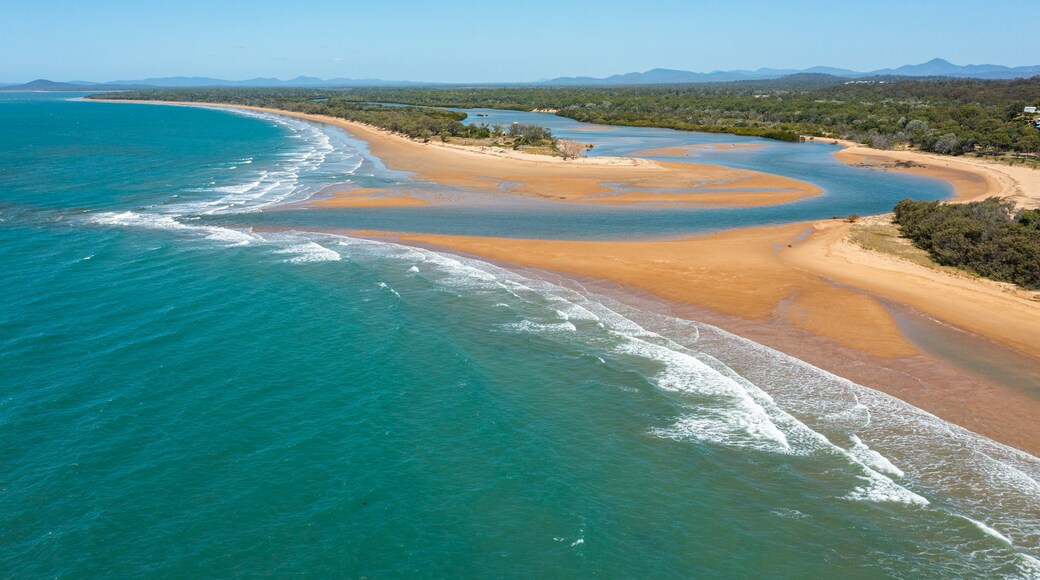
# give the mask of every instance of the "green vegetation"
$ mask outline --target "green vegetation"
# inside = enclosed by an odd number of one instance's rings
[[[1026,288],[1040,290],[1040,210],[1025,210],[1014,212],[1014,202],[991,198],[984,201],[961,204],[944,204],[937,202],[918,202],[906,199],[895,206],[895,221],[899,224],[901,233],[912,241],[914,245],[925,250],[940,264],[963,268],[991,279],[1014,283]]]
[[[1040,132],[1022,108],[1040,104],[1040,77],[1006,81],[938,78],[918,79],[898,77],[850,81],[826,75],[802,74],[769,81],[620,87],[454,87],[360,88],[337,90],[281,89],[177,89],[108,94],[104,98],[159,99],[237,103],[329,114],[376,125],[419,138],[443,135],[471,138],[479,128],[465,128],[462,113],[428,109],[434,107],[489,108],[519,110],[554,109],[561,116],[592,123],[668,128],[756,136],[797,142],[801,135],[844,138],[882,149],[905,146],[952,155],[968,153],[1035,158],[1040,154]],[[370,103],[396,103],[416,108],[387,107]]]
[[[866,249],[898,258],[930,269],[955,273],[964,271],[954,267],[937,264],[928,252],[915,246],[910,240],[902,235],[898,225],[893,222],[891,214],[864,217],[856,221],[848,231],[848,240]]]
[[[369,88],[351,90],[351,98],[366,101],[406,103],[415,105],[474,108],[478,107],[523,110],[554,109],[562,116],[593,123],[657,127],[758,136],[784,140],[797,140],[799,135],[844,138],[882,149],[907,145],[944,154],[1040,154],[1040,133],[1023,113],[1023,107],[1040,104],[1040,77],[1007,81],[960,79],[911,79],[896,77],[851,82],[825,75],[803,74],[767,81],[665,86],[613,87],[408,88]]]

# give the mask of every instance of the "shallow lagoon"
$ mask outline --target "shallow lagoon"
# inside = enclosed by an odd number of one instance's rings
[[[823,143],[786,143],[763,139],[649,128],[611,127],[585,124],[550,114],[465,108],[469,122],[496,124],[519,122],[548,126],[557,136],[597,145],[589,154],[596,156],[630,156],[637,152],[663,147],[741,143],[754,144],[756,148],[719,150],[703,149],[694,158],[650,157],[667,161],[708,163],[766,172],[807,181],[823,189],[823,194],[791,203],[758,208],[717,208],[666,206],[625,207],[551,203],[519,196],[488,202],[487,198],[459,195],[451,207],[336,209],[309,210],[289,209],[267,213],[259,219],[264,225],[404,231],[428,233],[560,239],[610,239],[671,237],[733,228],[889,212],[901,199],[945,199],[952,195],[952,186],[937,180],[846,165],[832,156],[838,147]],[[363,186],[401,186],[400,174],[386,180],[373,171]],[[454,192],[453,188],[430,184],[420,185],[429,191]],[[234,218],[220,218],[219,223],[234,223]]]

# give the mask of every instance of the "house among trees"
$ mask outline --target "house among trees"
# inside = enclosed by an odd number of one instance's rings
[[[1023,108],[1023,113],[1028,114],[1035,114],[1038,112],[1038,108],[1035,106],[1027,106]]]

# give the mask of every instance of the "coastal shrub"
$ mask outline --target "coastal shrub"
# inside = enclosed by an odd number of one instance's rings
[[[508,135],[514,139],[514,145],[532,145],[552,140],[552,134],[550,129],[536,125],[517,123],[512,123],[508,130]]]
[[[990,198],[983,201],[960,204],[947,204],[936,202],[921,202],[905,199],[894,206],[895,218],[902,234],[919,247],[927,251],[940,264],[960,267],[991,279],[1014,283],[1026,288],[1040,290],[1040,210],[1016,211],[1013,201]]]
[[[555,109],[559,115],[591,123],[654,127],[766,137],[797,142],[801,135],[836,136],[886,149],[904,145],[956,155],[968,152],[1040,154],[1040,133],[1022,117],[1022,106],[1035,105],[1040,89],[1040,78],[1007,80],[932,78],[888,79],[849,84],[839,77],[801,74],[772,80],[670,85],[591,87],[446,87],[364,88],[353,91],[356,99],[430,106],[512,109],[516,110]]]
[[[534,109],[556,110],[558,115],[584,122],[734,134],[798,142],[802,135],[834,136],[883,148],[906,146],[953,155],[968,153],[1040,156],[1040,132],[1022,107],[1036,105],[1040,89],[1040,78],[1001,80],[933,78],[880,79],[848,84],[840,77],[801,74],[770,80],[672,85],[618,86],[407,87],[356,87],[349,90],[289,88],[214,88],[168,89],[104,94],[105,99],[152,99],[221,102],[282,108],[312,106],[317,111],[338,111],[339,116],[376,125],[393,124],[406,135],[425,127],[434,136],[447,129],[453,136],[469,136],[480,128],[450,117],[465,114],[431,107],[488,108],[527,111]],[[376,103],[395,103],[414,107],[388,107]]]

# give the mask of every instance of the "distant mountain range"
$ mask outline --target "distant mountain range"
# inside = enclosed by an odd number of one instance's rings
[[[753,71],[741,70],[701,73],[681,70],[661,69],[615,75],[603,78],[585,77],[562,77],[530,83],[477,83],[490,86],[506,85],[604,86],[707,83],[775,79],[799,74],[822,75],[844,78],[889,77],[893,76],[970,78],[999,80],[1030,77],[1040,75],[1040,65],[1013,67],[998,65],[955,65],[943,59],[937,58],[921,64],[864,72],[821,66],[804,69],[777,69],[763,68]],[[325,80],[314,77],[299,76],[293,79],[259,78],[236,81],[203,77],[170,77],[112,81],[102,83],[87,81],[58,82],[41,79],[23,84],[0,84],[0,91],[95,91],[158,88],[214,87],[277,87],[332,88],[385,86],[431,86],[445,83],[428,83],[409,81],[388,81],[380,79],[359,79],[337,78]]]
[[[742,70],[701,73],[680,70],[660,69],[616,75],[604,78],[582,77],[562,77],[544,81],[540,84],[567,86],[611,85],[680,84],[774,79],[800,73],[821,74],[847,78],[859,78],[885,76],[974,78],[998,80],[1003,79],[1025,78],[1040,75],[1040,65],[1016,67],[997,65],[955,65],[943,59],[937,58],[925,63],[864,72],[820,66],[800,70],[794,69],[774,69],[764,68],[753,71]]]
[[[246,87],[253,88],[268,87],[333,88],[378,86],[424,86],[432,84],[408,81],[389,81],[378,79],[355,79],[337,78],[325,80],[319,78],[301,76],[288,80],[282,80],[275,78],[259,78],[236,81],[203,77],[169,77],[134,80],[121,80],[106,82],[79,81],[59,82],[41,79],[22,84],[8,84],[0,83],[0,91],[93,91],[126,90],[157,88],[221,87]]]

